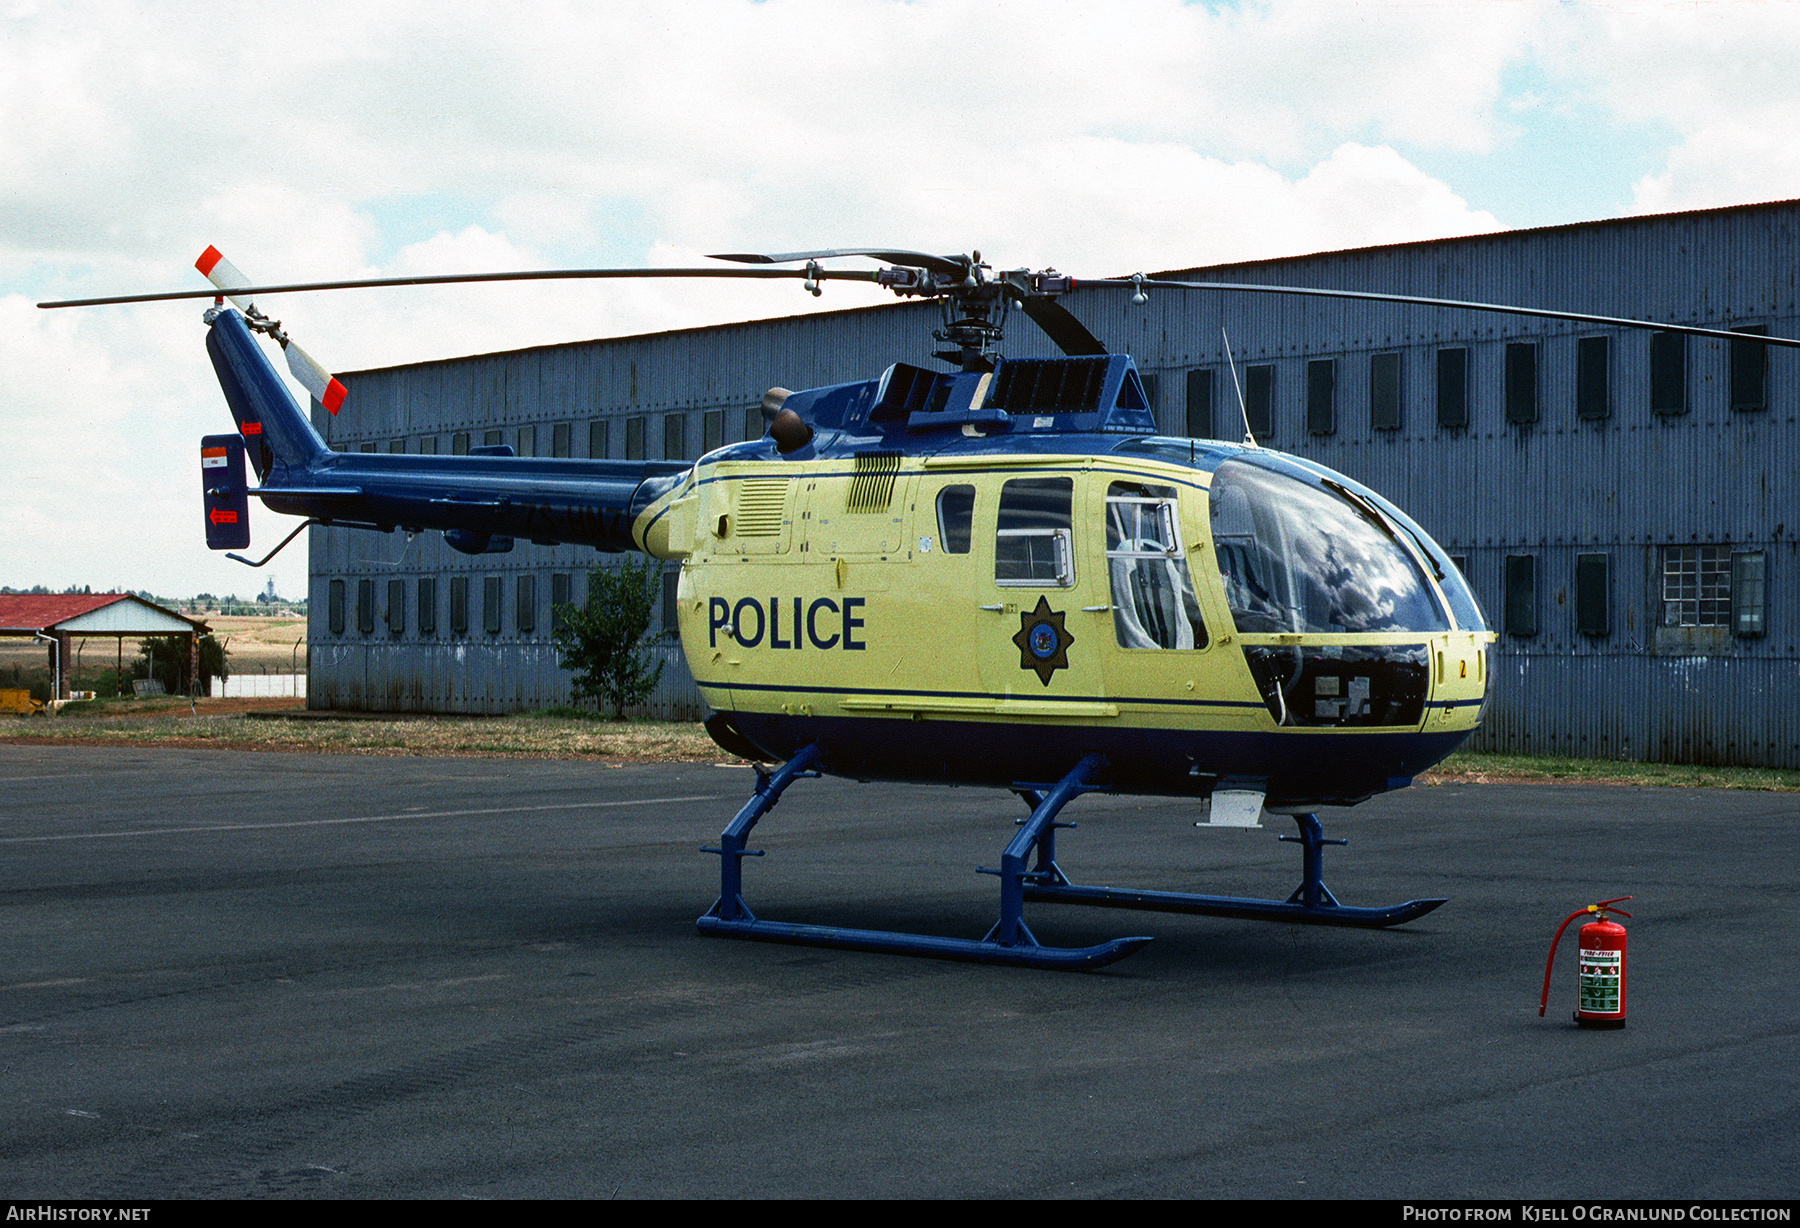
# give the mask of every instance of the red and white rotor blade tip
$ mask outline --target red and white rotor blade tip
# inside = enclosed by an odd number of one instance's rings
[[[248,310],[252,300],[238,298],[231,292],[249,287],[252,283],[241,271],[221,254],[217,248],[209,245],[196,262],[195,267],[240,310]]]
[[[309,393],[333,415],[337,413],[346,396],[346,388],[332,374],[296,344],[290,341],[284,347],[291,374],[307,389]]]

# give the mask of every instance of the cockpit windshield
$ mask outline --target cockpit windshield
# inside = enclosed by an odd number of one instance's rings
[[[1225,593],[1237,630],[1242,633],[1329,633],[1434,632],[1450,630],[1448,618],[1413,555],[1399,540],[1399,529],[1372,504],[1346,487],[1321,480],[1317,484],[1243,460],[1222,463],[1214,473],[1210,498],[1211,529]]]

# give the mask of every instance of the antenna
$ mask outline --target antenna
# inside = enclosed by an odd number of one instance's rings
[[[1251,448],[1259,448],[1249,426],[1246,402],[1233,359],[1228,335],[1225,328],[1221,324],[1221,335],[1224,342],[1226,356],[1236,392],[1245,431],[1245,441]]]

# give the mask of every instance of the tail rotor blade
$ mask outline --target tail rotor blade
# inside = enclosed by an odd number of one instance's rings
[[[346,396],[346,388],[326,369],[296,344],[285,340],[284,347],[290,372],[308,391],[312,396],[332,414],[336,415]]]
[[[251,299],[237,297],[232,292],[248,288],[253,284],[241,271],[221,254],[215,246],[209,246],[196,261],[195,267],[240,310],[248,310],[252,305]]]

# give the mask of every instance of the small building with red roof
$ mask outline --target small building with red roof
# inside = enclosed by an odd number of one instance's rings
[[[123,673],[122,650],[123,638],[182,637],[187,645],[183,675],[183,690],[193,685],[197,667],[197,640],[208,631],[207,625],[130,594],[0,594],[0,638],[33,638],[48,646],[56,699],[68,699],[72,641],[79,637],[115,637],[119,671]]]

